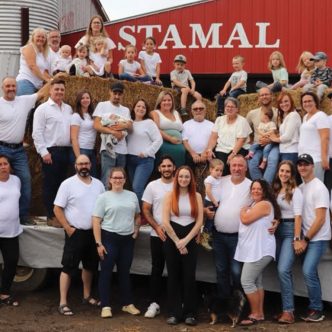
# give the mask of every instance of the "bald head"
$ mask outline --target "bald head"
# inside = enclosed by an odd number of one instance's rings
[[[8,101],[12,101],[15,99],[16,95],[16,79],[13,77],[8,76],[3,79],[2,82],[3,98]]]
[[[81,155],[80,155],[76,158],[75,167],[76,172],[78,175],[79,176],[83,178],[86,178],[90,176],[91,163],[89,157],[83,154]]]

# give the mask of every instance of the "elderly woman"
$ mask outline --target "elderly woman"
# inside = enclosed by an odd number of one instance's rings
[[[76,50],[81,44],[87,45],[89,49],[94,49],[94,40],[98,37],[104,37],[106,46],[107,56],[107,61],[104,67],[105,72],[109,74],[111,73],[111,67],[113,60],[113,52],[112,50],[116,48],[116,45],[108,35],[105,29],[104,24],[102,18],[98,15],[94,15],[91,19],[85,35],[81,38],[75,46]]]
[[[168,154],[172,156],[175,162],[177,167],[185,164],[185,150],[184,146],[182,142],[182,137],[181,133],[183,129],[183,126],[181,118],[179,114],[175,109],[175,105],[173,96],[170,92],[162,91],[159,95],[156,103],[155,110],[151,111],[150,115],[153,120],[157,125],[160,131],[161,135],[163,139],[163,143],[161,147],[158,152],[157,158],[165,154]]]
[[[101,314],[101,318],[108,318],[112,317],[112,313],[110,305],[110,284],[113,268],[116,264],[119,277],[120,289],[121,293],[122,311],[127,312],[133,315],[137,315],[141,312],[134,306],[131,288],[130,277],[130,269],[133,259],[134,243],[139,231],[140,221],[140,209],[137,197],[134,193],[124,189],[124,185],[126,181],[126,174],[123,168],[119,167],[115,167],[111,169],[109,180],[110,190],[100,195],[97,199],[92,217],[93,231],[100,260],[99,291],[102,309]]]
[[[278,116],[277,120],[279,128],[279,134],[274,133],[270,135],[271,142],[279,143],[280,158],[283,162],[283,160],[291,160],[295,165],[297,161],[298,151],[298,144],[299,140],[300,128],[302,122],[301,117],[295,108],[294,102],[291,96],[288,92],[281,92],[278,98],[277,104],[278,106]]]
[[[239,114],[239,102],[236,98],[228,97],[225,101],[225,115],[217,118],[213,127],[206,152],[209,159],[213,158],[213,154],[212,150],[215,148],[214,154],[216,158],[220,159],[224,162],[225,166],[223,173],[223,175],[229,175],[229,162],[235,155],[240,154],[244,156],[248,153],[249,144],[249,136],[252,131],[246,119]]]
[[[13,280],[16,272],[16,268],[19,257],[19,243],[18,236],[23,232],[19,219],[19,203],[21,183],[18,177],[10,174],[10,164],[8,158],[3,155],[0,155],[0,235],[0,250],[3,257],[4,267],[2,274],[2,279],[0,291],[0,304],[3,304],[11,306],[17,306],[20,304],[11,296],[10,292]]]
[[[324,171],[329,169],[329,160],[328,156],[330,123],[327,115],[323,112],[319,110],[319,100],[316,94],[312,92],[306,92],[301,95],[301,105],[306,114],[303,119],[303,122],[300,128],[300,133],[298,149],[299,155],[304,154],[309,154],[313,157],[314,163],[314,168],[315,176],[322,181],[324,181]]]
[[[16,78],[17,82],[17,95],[26,95],[33,94],[42,87],[43,83],[50,80],[50,75],[51,65],[48,56],[49,48],[47,42],[47,31],[41,28],[35,28],[33,31],[27,44],[20,49],[21,56],[20,57],[20,62],[19,73]]]
[[[244,263],[241,276],[241,284],[250,304],[250,313],[247,319],[243,320],[239,325],[249,326],[265,319],[263,310],[264,300],[264,292],[262,278],[263,271],[267,266],[275,257],[276,247],[275,236],[268,231],[273,225],[274,219],[280,219],[280,210],[275,198],[269,185],[265,180],[261,179],[252,182],[251,187],[251,197],[253,201],[251,206],[242,208],[240,215],[241,222],[239,229],[239,238],[234,258],[239,261]]]

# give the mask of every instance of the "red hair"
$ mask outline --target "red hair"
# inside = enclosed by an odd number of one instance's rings
[[[178,180],[179,172],[184,169],[188,171],[189,171],[191,178],[188,188],[189,199],[191,208],[191,216],[192,218],[196,218],[198,214],[198,206],[196,194],[196,184],[195,180],[194,175],[190,167],[186,166],[182,166],[177,169],[174,179],[172,194],[171,199],[171,206],[173,213],[177,216],[179,216],[179,205],[180,187],[178,183]]]

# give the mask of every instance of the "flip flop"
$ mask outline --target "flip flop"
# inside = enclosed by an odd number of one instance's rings
[[[59,305],[58,310],[59,314],[63,315],[64,316],[73,316],[74,314],[71,309],[67,304],[61,304],[63,305]]]
[[[11,296],[7,297],[2,299],[0,299],[0,303],[5,305],[10,306],[16,307],[19,306],[19,302],[16,300]]]
[[[258,320],[252,317],[248,317],[246,320],[242,320],[239,324],[241,326],[251,326],[256,324],[260,322],[262,320]]]
[[[89,305],[95,307],[100,307],[101,303],[98,299],[93,298],[92,296],[88,296],[87,298],[83,298],[82,300],[82,304]]]

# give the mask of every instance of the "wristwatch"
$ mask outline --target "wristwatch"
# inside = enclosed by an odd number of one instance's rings
[[[299,241],[302,239],[298,236],[296,236],[292,239],[295,241]]]
[[[103,243],[97,242],[96,243],[96,247],[100,247],[102,244]]]
[[[304,240],[308,243],[310,242],[310,239],[306,236],[304,236]]]

